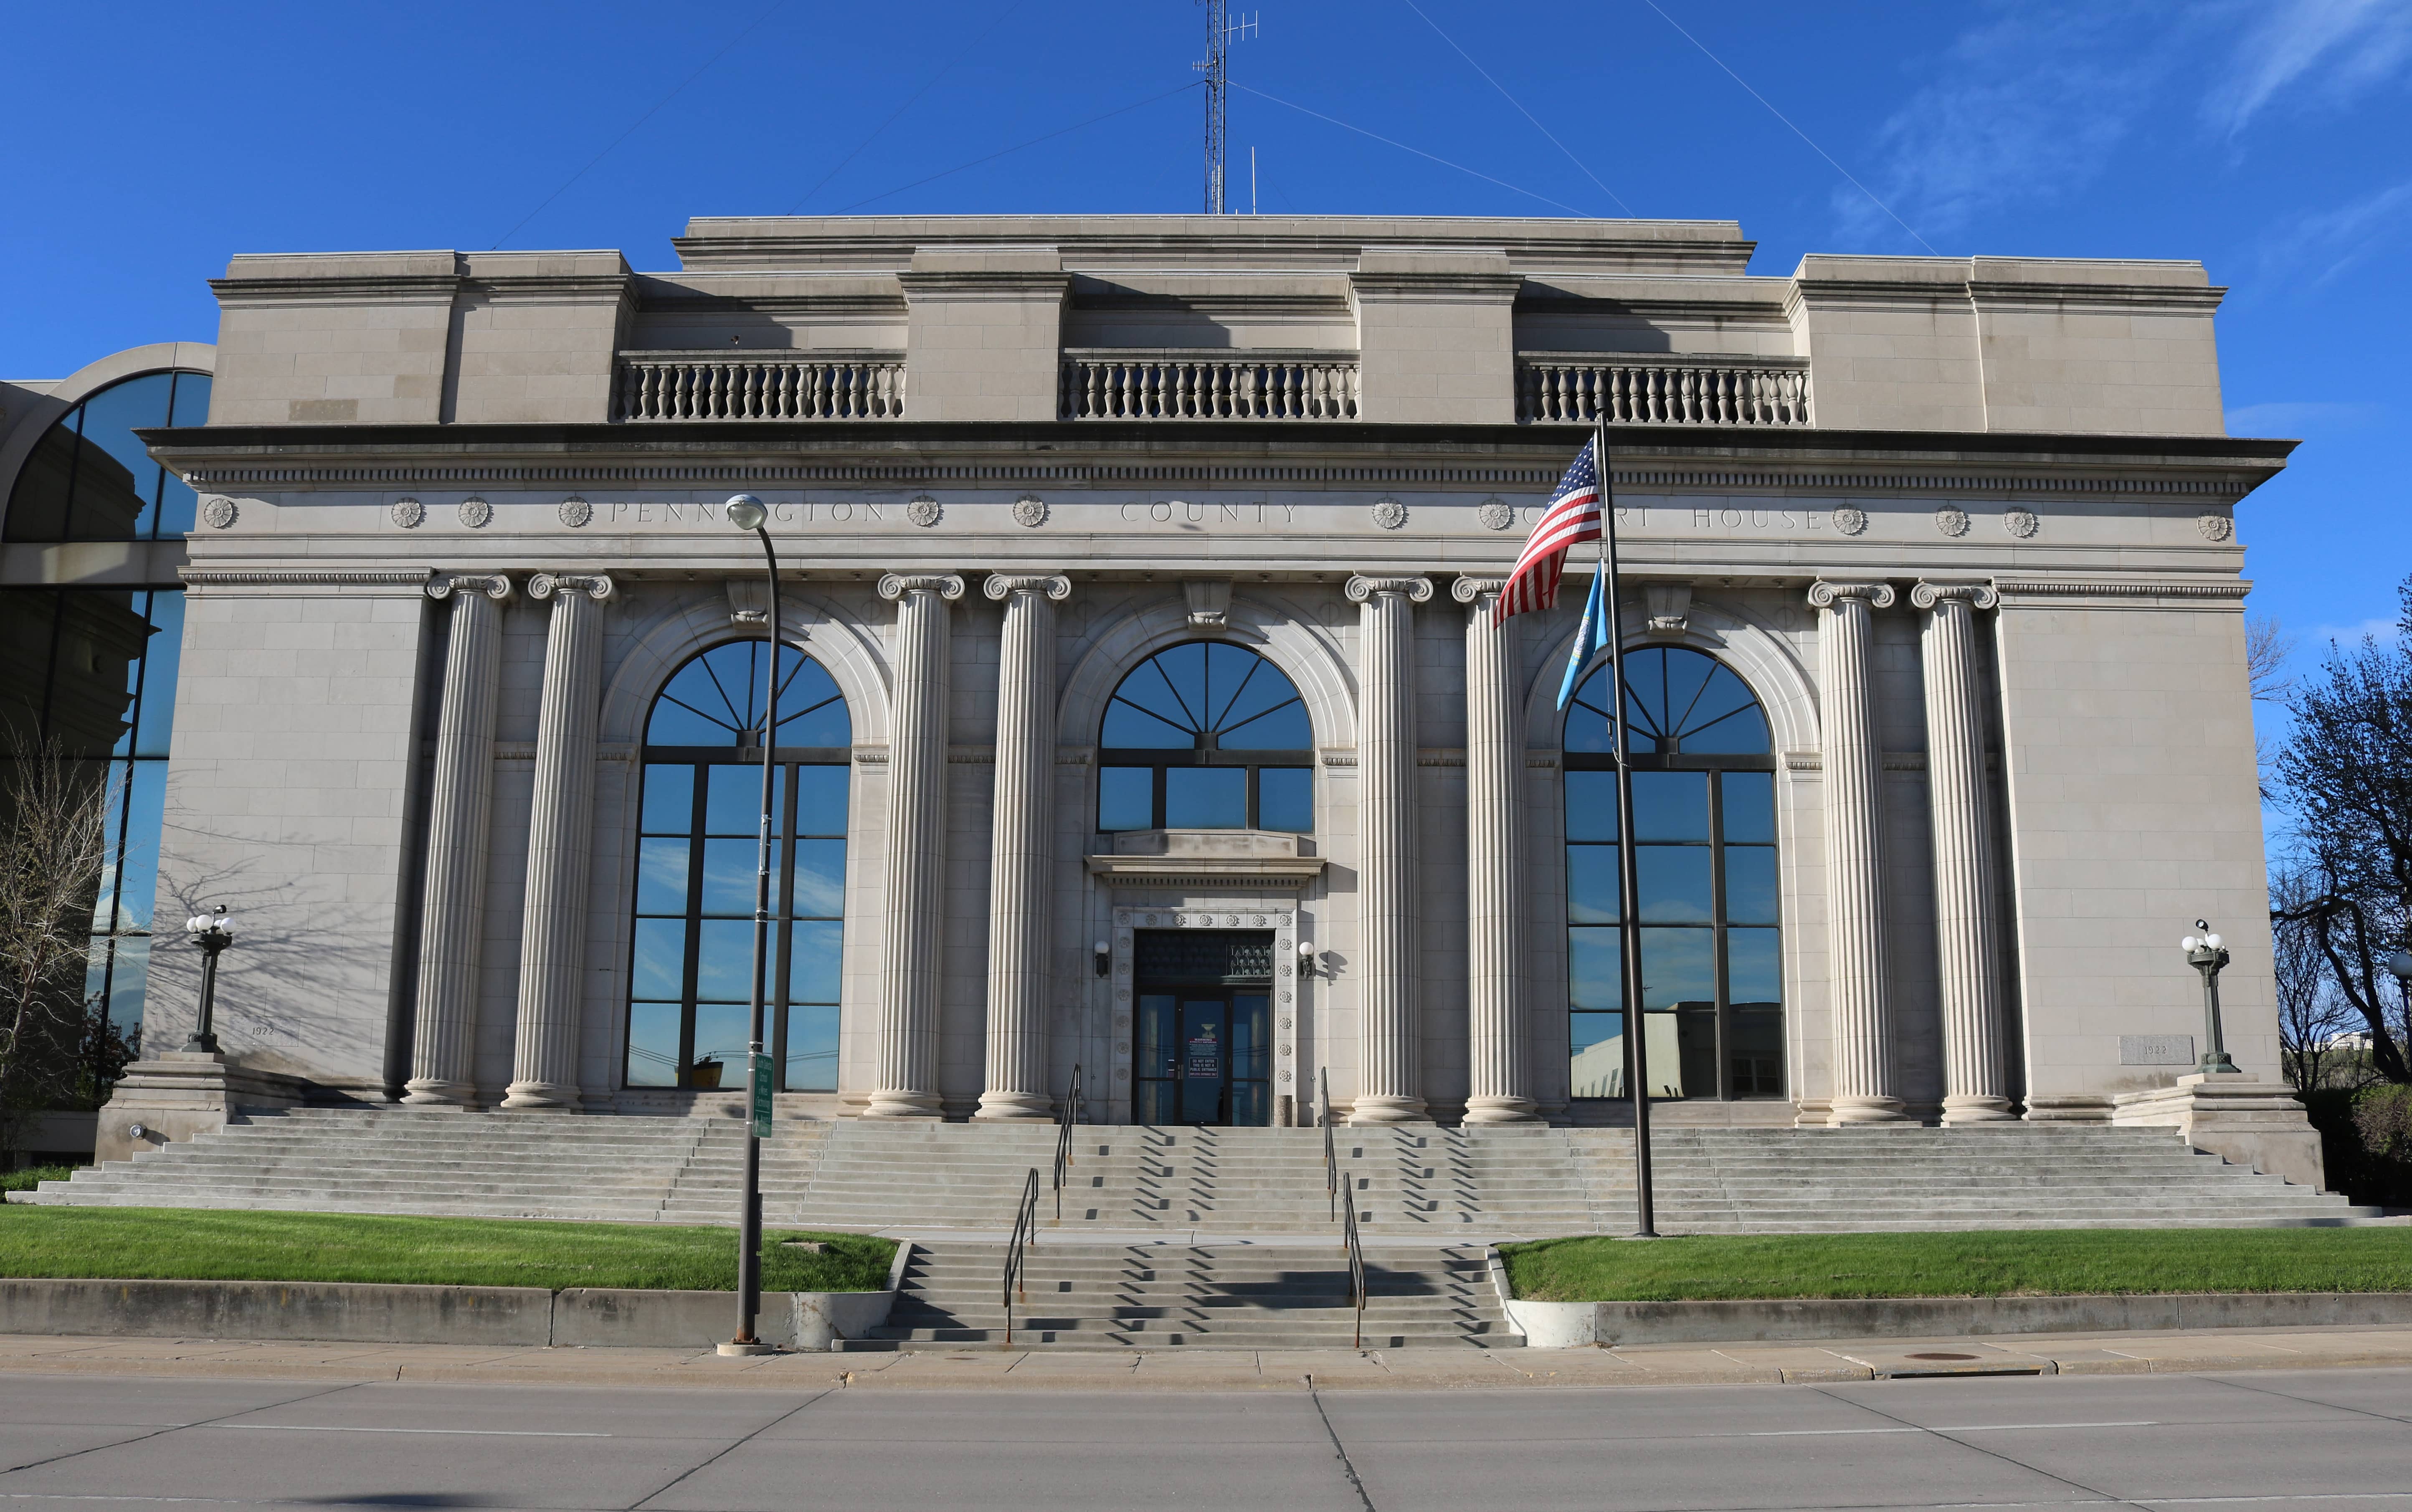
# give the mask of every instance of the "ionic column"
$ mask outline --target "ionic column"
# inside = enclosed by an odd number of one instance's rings
[[[1993,906],[1992,831],[1983,741],[1982,677],[1973,613],[1993,607],[1997,595],[1988,585],[1920,583],[1911,592],[1912,604],[1928,612],[1922,644],[1946,1086],[1942,1121],[1946,1125],[2011,1120],[1998,942]]]
[[[1347,580],[1346,596],[1360,605],[1360,716],[1359,733],[1359,889],[1362,965],[1360,975],[1362,1064],[1350,1123],[1375,1124],[1423,1121],[1427,1115],[1420,1093],[1415,776],[1413,605],[1430,599],[1432,584],[1423,577],[1360,578]]]
[[[960,575],[886,575],[878,593],[898,605],[893,653],[894,715],[890,745],[885,958],[882,979],[876,1081],[865,1117],[935,1118],[942,1112],[937,1081],[937,1045],[944,898],[945,778],[949,733],[949,606],[965,587]]]
[[[976,1119],[1046,1119],[1052,1112],[1047,1079],[1049,973],[1046,964],[1056,698],[1053,603],[1067,597],[1071,585],[1064,576],[994,576],[985,580],[985,595],[1004,603],[995,742],[985,1086]]]
[[[1895,592],[1885,583],[1818,582],[1810,589],[1809,603],[1823,610],[1819,635],[1829,932],[1829,977],[1833,1035],[1833,1091],[1830,1122],[1835,1125],[1899,1121],[1904,1105],[1892,1091],[1880,866],[1880,759],[1873,708],[1870,672],[1873,610],[1891,607]]]
[[[461,575],[428,585],[429,597],[452,603],[442,703],[438,720],[431,797],[412,1068],[404,1102],[414,1105],[456,1106],[474,1101],[473,1066],[492,787],[493,748],[498,701],[502,607],[513,592],[507,577]]]
[[[513,1078],[501,1107],[510,1109],[575,1111],[578,1105],[578,1045],[584,982],[593,825],[593,788],[600,690],[601,606],[614,592],[609,577],[539,574],[528,582],[531,596],[552,604],[545,659],[537,742],[523,913]]]
[[[1459,577],[1451,589],[1456,601],[1469,606],[1465,649],[1470,1083],[1464,1121],[1470,1124],[1533,1122],[1537,1102],[1529,1095],[1523,970],[1525,917],[1522,789],[1524,731],[1518,668],[1516,619],[1494,626],[1493,616],[1504,580]]]

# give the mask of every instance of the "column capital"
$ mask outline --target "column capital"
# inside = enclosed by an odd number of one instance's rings
[[[1402,594],[1417,604],[1428,601],[1434,593],[1430,579],[1422,577],[1371,577],[1359,575],[1351,577],[1346,583],[1345,595],[1352,602],[1362,604],[1376,594]]]
[[[552,597],[561,593],[583,592],[597,603],[610,599],[615,593],[614,581],[607,575],[592,575],[539,573],[529,579],[528,591],[532,597],[540,600]]]
[[[1978,582],[1937,582],[1920,581],[1912,588],[1910,601],[1917,609],[1931,610],[1943,601],[1960,601],[1967,603],[1973,609],[1982,610],[1993,609],[1998,601],[1998,594],[1990,584]]]
[[[965,586],[963,579],[958,574],[908,574],[888,573],[879,580],[876,590],[882,598],[893,601],[913,591],[934,591],[949,603],[962,597]]]
[[[1454,580],[1450,592],[1453,598],[1463,604],[1474,604],[1484,595],[1494,595],[1504,591],[1508,580],[1503,577],[1484,577],[1460,576]]]
[[[1808,602],[1817,609],[1829,609],[1839,599],[1859,599],[1866,601],[1873,609],[1890,609],[1896,600],[1895,591],[1890,583],[1880,582],[1820,581],[1813,584],[1808,593]]]
[[[440,601],[449,597],[456,592],[481,593],[499,603],[512,597],[513,588],[508,576],[495,575],[458,574],[430,581],[424,589],[428,596]]]
[[[1063,574],[1042,575],[1022,575],[993,574],[985,580],[982,592],[991,600],[1001,601],[1017,593],[1040,593],[1051,600],[1060,602],[1067,597],[1072,588],[1068,577]]]

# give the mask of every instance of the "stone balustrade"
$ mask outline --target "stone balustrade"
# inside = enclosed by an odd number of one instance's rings
[[[612,416],[615,421],[851,419],[899,418],[904,414],[906,364],[903,354],[894,352],[778,353],[708,350],[620,354]]]
[[[1594,422],[1604,410],[1610,424],[1803,427],[1812,424],[1808,363],[1803,360],[1654,358],[1635,355],[1524,354],[1518,359],[1518,418],[1521,422]]]
[[[1061,413],[1067,419],[1356,419],[1360,412],[1360,366],[1354,356],[1289,352],[1067,350],[1063,362]]]

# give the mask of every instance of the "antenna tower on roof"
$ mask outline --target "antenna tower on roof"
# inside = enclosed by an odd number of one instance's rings
[[[1192,66],[1206,75],[1205,213],[1212,214],[1226,213],[1225,177],[1227,127],[1228,51],[1230,41],[1249,39],[1257,34],[1258,22],[1254,15],[1243,14],[1236,22],[1230,19],[1227,0],[1197,0],[1208,9],[1208,57]]]

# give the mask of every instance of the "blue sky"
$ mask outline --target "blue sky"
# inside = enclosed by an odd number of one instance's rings
[[[2232,431],[2304,438],[2294,467],[2245,507],[2255,609],[2318,639],[2394,619],[2394,584],[2410,569],[2405,470],[2388,444],[2405,433],[2412,170],[2412,0],[2218,0],[2021,5],[1670,0],[1275,0],[1234,58],[1231,119],[1233,207],[1247,206],[1249,149],[1265,211],[1733,217],[1760,243],[1754,271],[1781,274],[1809,250],[2197,257],[2231,291],[2218,321]],[[1194,212],[1199,205],[1201,8],[1187,0],[1064,0],[1038,6],[566,3],[53,6],[7,6],[13,141],[0,161],[0,272],[12,294],[0,323],[0,376],[55,376],[125,345],[214,333],[206,280],[235,252],[404,247],[620,247],[640,269],[672,266],[668,241],[692,213],[1040,211]],[[1118,110],[1122,113],[953,173],[966,161]],[[1463,172],[1317,118],[1329,117],[1475,170]]]

